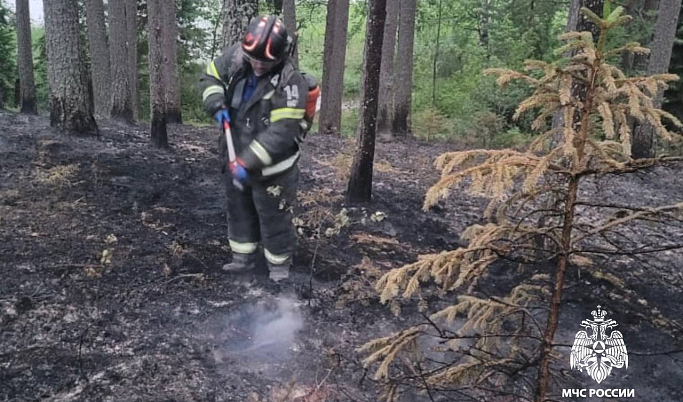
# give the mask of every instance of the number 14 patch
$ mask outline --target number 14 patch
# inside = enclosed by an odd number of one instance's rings
[[[297,106],[299,99],[299,90],[297,86],[293,86],[288,85],[284,89],[287,94],[287,106],[289,107],[293,107]]]

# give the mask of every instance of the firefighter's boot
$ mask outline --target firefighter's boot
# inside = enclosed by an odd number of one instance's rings
[[[257,264],[258,258],[258,253],[243,254],[241,253],[233,253],[233,258],[232,262],[224,265],[222,269],[227,272],[234,273],[241,273],[250,271],[255,269]]]
[[[269,261],[268,263],[269,273],[269,279],[277,283],[285,280],[289,278],[290,269],[291,265],[291,257],[283,263],[279,264],[275,264]]]

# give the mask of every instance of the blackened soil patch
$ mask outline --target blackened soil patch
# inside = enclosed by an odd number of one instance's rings
[[[301,202],[296,215],[310,220],[300,223],[301,240],[294,267],[298,283],[286,289],[287,298],[260,274],[229,276],[219,269],[230,257],[216,146],[216,129],[171,125],[171,151],[153,150],[145,127],[102,122],[100,138],[69,138],[53,132],[44,117],[29,117],[0,112],[0,373],[0,401],[222,401],[275,400],[274,395],[294,384],[295,396],[317,395],[318,400],[375,401],[378,393],[355,350],[367,340],[390,333],[420,319],[409,307],[397,318],[378,302],[371,285],[378,274],[416,260],[418,256],[458,247],[460,230],[480,221],[484,202],[457,192],[429,214],[421,211],[424,193],[440,177],[431,165],[435,157],[452,147],[447,144],[426,144],[409,140],[378,144],[373,203],[348,206],[344,201],[344,169],[350,156],[347,140],[311,134],[306,141],[302,163]],[[634,352],[646,353],[680,348],[681,300],[680,253],[674,252],[637,266],[621,260],[595,261],[604,271],[616,274],[627,272],[624,289],[601,277],[572,276],[560,342],[570,342],[576,326],[597,301],[606,300],[617,305],[625,339],[647,330],[658,343],[647,343],[643,334],[634,343]],[[626,378],[654,400],[679,401],[674,385],[647,374],[648,367],[680,379],[680,355],[648,356],[647,366],[639,366],[636,355]],[[644,182],[622,183],[617,198],[629,194],[661,203],[683,199],[683,176],[672,171],[655,172]],[[515,276],[515,267],[501,268],[492,287]],[[564,355],[557,367],[566,367],[566,349],[559,350]]]

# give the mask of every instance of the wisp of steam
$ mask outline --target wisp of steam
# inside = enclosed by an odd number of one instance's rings
[[[247,306],[228,317],[227,331],[233,332],[227,337],[226,348],[230,354],[244,354],[252,358],[280,358],[290,350],[294,343],[297,332],[303,328],[304,321],[301,313],[294,300],[290,298],[282,297],[275,300]]]

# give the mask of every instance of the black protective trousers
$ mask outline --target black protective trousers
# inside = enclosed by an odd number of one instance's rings
[[[282,264],[295,252],[297,245],[297,235],[292,220],[299,175],[299,170],[297,165],[287,171],[271,178],[264,178],[244,185],[244,190],[238,189],[233,183],[232,177],[227,171],[223,176],[227,197],[228,230],[231,249],[235,253],[249,254],[255,252],[259,243],[263,245],[265,257],[271,264]]]

